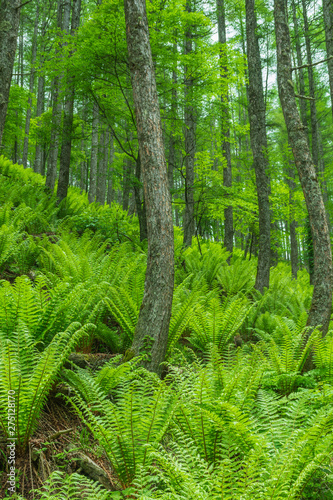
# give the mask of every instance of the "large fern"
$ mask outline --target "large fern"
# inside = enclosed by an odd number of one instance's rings
[[[74,323],[64,332],[58,333],[47,347],[41,351],[37,349],[34,339],[24,322],[19,322],[15,332],[0,332],[0,426],[3,434],[8,437],[12,436],[7,420],[8,416],[8,394],[12,394],[15,405],[15,434],[17,445],[23,449],[27,447],[29,440],[35,429],[38,422],[38,418],[51,386],[55,381],[58,373],[69,354],[77,343],[94,325],[88,325],[81,327],[79,323]]]

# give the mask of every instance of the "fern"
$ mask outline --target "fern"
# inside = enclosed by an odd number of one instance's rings
[[[36,427],[40,413],[51,386],[54,382],[61,367],[76,344],[94,325],[88,325],[81,327],[79,323],[74,323],[64,332],[57,334],[49,345],[41,353],[37,350],[34,340],[25,324],[19,322],[17,331],[8,333],[0,332],[0,350],[1,354],[0,361],[0,425],[4,435],[9,436],[7,422],[7,399],[8,391],[15,391],[15,401],[16,413],[15,428],[18,447],[25,449]]]
[[[148,466],[150,462],[147,445],[157,443],[161,441],[168,428],[177,403],[177,392],[171,387],[151,376],[121,384],[117,391],[117,396],[114,402],[110,401],[98,383],[89,374],[83,375],[81,371],[81,382],[77,385],[72,375],[68,374],[77,388],[75,397],[70,400],[73,406],[90,429],[95,438],[100,442],[117,476],[120,486],[126,487],[131,485],[139,466]]]

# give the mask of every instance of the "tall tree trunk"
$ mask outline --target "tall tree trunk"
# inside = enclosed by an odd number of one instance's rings
[[[171,99],[171,126],[169,144],[168,172],[168,178],[170,193],[172,193],[174,186],[174,172],[176,164],[176,148],[175,150],[176,141],[175,137],[173,133],[175,123],[177,116],[177,91],[176,87],[177,83],[177,74],[175,69],[173,69],[172,74],[172,83],[173,83]],[[177,50],[177,44],[178,43],[174,42],[173,47],[173,53],[175,54]]]
[[[90,203],[94,202],[96,197],[97,175],[98,151],[98,145],[99,123],[99,108],[97,103],[95,101],[93,108],[92,132],[91,145],[91,152],[90,173],[90,177],[88,198]]]
[[[249,84],[248,88],[249,104],[250,137],[253,154],[253,161],[255,170],[259,213],[259,249],[257,273],[255,287],[258,290],[263,293],[264,287],[269,288],[270,258],[270,207],[269,203],[270,185],[269,178],[267,173],[269,165],[268,161],[267,142],[265,118],[265,107],[262,78],[261,63],[257,32],[257,24],[254,0],[246,0],[246,30],[247,42],[248,74]]]
[[[228,92],[228,70],[227,65],[226,42],[225,4],[224,5],[224,0],[217,0],[218,32],[218,38],[221,45],[220,52],[220,76],[222,83],[222,89],[221,100],[222,104],[221,127],[222,152],[226,165],[223,169],[223,186],[230,189],[232,185],[231,151],[230,144],[230,129],[229,125],[230,119],[229,115]],[[231,204],[228,207],[224,209],[224,245],[229,252],[233,253],[233,208]]]
[[[171,200],[168,184],[167,169],[164,151],[161,122],[153,63],[151,52],[145,0],[125,0],[125,9],[126,31],[129,60],[139,144],[142,173],[147,214],[148,246],[147,267],[143,299],[131,349],[134,354],[146,353],[145,367],[160,374],[162,370],[161,364],[164,360],[167,347],[169,325],[171,314],[174,280],[174,245]]]
[[[122,206],[123,210],[127,211],[129,207],[129,198],[131,190],[131,180],[130,178],[132,173],[133,165],[131,158],[127,156],[127,157],[124,158],[123,167],[123,193]]]
[[[62,144],[60,158],[60,164],[57,194],[58,202],[60,202],[67,197],[70,167],[71,151],[73,128],[73,116],[74,102],[75,86],[74,77],[71,77],[69,81],[68,97],[67,98],[64,109],[63,128]],[[80,24],[81,0],[73,0],[71,30],[71,35],[74,36]],[[70,4],[70,0],[66,0],[68,1]]]
[[[285,0],[275,0],[274,5],[275,30],[277,50],[277,74],[280,99],[288,134],[289,143],[292,149],[308,211],[312,235],[314,256],[314,276],[313,281],[314,287],[311,307],[308,319],[308,325],[312,327],[321,325],[323,335],[327,334],[332,306],[332,255],[328,228],[322,194],[316,174],[315,166],[311,157],[305,132],[301,122],[296,103],[292,81],[290,41]],[[311,360],[308,361],[307,368],[311,368]]]
[[[7,111],[10,89],[16,49],[20,17],[20,10],[21,0],[2,0],[0,7],[0,153],[1,151],[2,138]]]
[[[52,192],[54,191],[55,183],[57,175],[57,169],[59,145],[59,134],[61,123],[61,116],[62,104],[59,95],[60,91],[61,77],[57,76],[53,80],[52,99],[52,117],[51,132],[49,153],[48,164],[45,187]],[[57,28],[68,32],[69,28],[69,19],[67,15],[63,14],[63,0],[58,0],[57,7]],[[68,24],[66,23],[68,18]]]
[[[326,48],[328,61],[327,61],[329,81],[331,102],[331,109],[333,115],[333,4],[332,0],[323,0],[323,13],[325,29]]]
[[[34,30],[32,44],[31,67],[30,74],[29,87],[29,91],[30,95],[28,101],[28,106],[26,115],[25,128],[25,134],[23,148],[22,165],[23,163],[24,168],[27,168],[27,164],[29,143],[29,137],[31,114],[32,101],[31,94],[33,93],[35,80],[35,67],[37,51],[37,37],[39,18],[39,0],[37,2],[35,18]]]
[[[81,153],[85,154],[85,135],[84,137],[85,132],[86,112],[86,104],[87,103],[83,102],[82,115],[81,136]],[[80,187],[81,191],[85,190],[86,185],[87,167],[87,163],[86,158],[81,161],[80,170]]]
[[[194,80],[192,74],[192,70],[186,65],[184,69],[185,77],[185,108],[184,112],[185,126],[185,169],[186,173],[185,182],[185,205],[184,220],[183,224],[184,228],[184,234],[183,243],[184,247],[190,247],[195,230],[194,209],[194,166],[196,147],[196,115],[193,103],[193,92]],[[193,27],[189,26],[185,34],[185,55],[190,55],[193,51]],[[187,12],[192,12],[190,0],[186,0],[186,8]]]
[[[318,174],[319,158],[318,133],[318,125],[316,104],[315,97],[315,86],[312,62],[311,44],[310,39],[309,26],[307,14],[307,10],[305,0],[302,0],[303,13],[304,25],[304,31],[306,50],[308,69],[309,93],[310,97],[312,98],[310,102],[310,116],[311,128],[312,150],[312,158]]]
[[[292,0],[293,20],[295,39],[296,50],[297,64],[300,68],[303,64],[303,60],[302,56],[300,36],[298,28],[298,23],[295,0]],[[300,111],[301,119],[303,126],[307,129],[307,101],[304,99],[300,99],[299,106],[300,104]],[[304,96],[305,94],[304,69],[302,68],[298,69],[299,88],[299,93]]]
[[[44,110],[44,105],[45,83],[45,79],[42,75],[38,77],[37,101],[36,112],[36,116],[39,117],[43,114]],[[42,173],[43,169],[44,159],[43,157],[44,153],[44,148],[39,139],[37,139],[35,158],[34,167],[34,171],[37,173]]]

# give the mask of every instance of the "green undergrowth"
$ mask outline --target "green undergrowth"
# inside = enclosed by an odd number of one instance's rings
[[[229,500],[332,499],[333,397],[333,330],[323,340],[318,330],[308,333],[306,326],[312,291],[306,270],[300,270],[297,281],[292,277],[289,265],[281,263],[271,270],[270,288],[262,296],[254,289],[256,260],[244,260],[242,252],[236,249],[232,258],[219,243],[195,239],[191,248],[183,250],[181,229],[175,227],[175,285],[166,361],[163,380],[143,369],[139,358],[123,363],[123,355],[131,345],[143,297],[146,263],[146,242],[140,242],[137,217],[130,217],[116,204],[102,206],[88,203],[87,195],[71,187],[67,199],[58,206],[53,193],[45,191],[44,178],[0,156],[0,402],[0,437],[7,437],[6,415],[8,390],[15,393],[18,448],[24,455],[38,434],[39,422],[49,397],[55,397],[59,388],[64,406],[78,416],[86,433],[112,471],[112,492],[85,477],[79,467],[71,473],[58,470],[50,443],[41,448],[52,464],[42,487],[34,487],[34,497],[46,499],[131,499],[197,500],[224,499]],[[110,357],[102,367],[79,367],[68,363],[68,357],[74,350],[86,353],[104,353]],[[302,373],[305,360],[312,350],[316,369],[306,374]]]

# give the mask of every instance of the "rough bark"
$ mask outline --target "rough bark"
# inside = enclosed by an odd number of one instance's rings
[[[269,202],[270,184],[267,171],[269,166],[268,161],[266,128],[265,119],[265,104],[264,100],[262,76],[260,54],[257,33],[257,24],[254,0],[246,0],[246,32],[247,42],[248,76],[249,81],[248,90],[248,107],[250,126],[250,138],[253,155],[253,162],[255,171],[258,201],[259,217],[259,250],[257,272],[255,288],[262,293],[265,287],[269,288],[270,258],[270,206]]]
[[[145,365],[148,370],[154,371],[160,374],[162,370],[161,364],[164,360],[167,347],[168,333],[171,313],[174,279],[174,246],[171,201],[168,185],[166,160],[165,159],[160,115],[153,62],[151,52],[145,0],[125,0],[126,33],[137,128],[145,199],[146,203],[147,217],[148,246],[147,267],[143,300],[141,307],[131,350],[136,355],[146,353]]]
[[[98,149],[99,120],[99,111],[98,104],[94,102],[93,111],[92,129],[91,148],[90,176],[88,199],[90,203],[94,202],[96,197],[97,175]]]
[[[304,128],[301,122],[296,103],[292,80],[290,38],[288,29],[286,8],[284,0],[275,0],[274,5],[275,30],[277,50],[277,74],[280,99],[288,134],[288,140],[293,152],[294,157],[305,199],[308,212],[312,235],[314,258],[314,274],[313,281],[314,287],[311,307],[308,319],[308,325],[312,327],[321,325],[323,335],[327,334],[332,306],[332,256],[328,228],[323,200],[313,161],[310,152]],[[308,361],[307,368],[311,368],[311,361]]]
[[[20,16],[20,0],[2,0],[0,4],[0,153],[1,151],[2,138],[7,111],[10,89],[11,82],[16,50]]]
[[[223,168],[223,184],[227,189],[232,187],[231,149],[230,146],[230,129],[229,125],[230,119],[229,115],[228,94],[228,85],[227,81],[228,77],[228,68],[226,62],[226,34],[225,11],[225,7],[224,0],[217,0],[218,37],[219,43],[221,44],[220,55],[220,76],[222,83],[222,88],[221,101],[222,105],[221,122],[221,131],[222,153],[225,161],[226,167]],[[231,204],[224,209],[224,245],[229,252],[233,253],[233,208]]]
[[[183,246],[187,247],[191,246],[193,236],[195,232],[194,207],[194,166],[196,147],[196,116],[195,109],[193,105],[193,92],[194,80],[190,68],[186,65],[184,69],[185,77],[185,92],[184,90],[185,104],[184,114],[185,128],[184,132],[185,140],[185,208],[183,225],[184,230]],[[189,26],[185,34],[185,55],[190,55],[193,51],[193,27]],[[192,12],[190,0],[186,0],[186,8],[187,12]]]
[[[28,101],[28,106],[26,115],[25,128],[25,132],[23,148],[22,163],[25,168],[27,168],[28,153],[29,145],[29,137],[30,125],[32,106],[32,99],[31,94],[33,93],[35,80],[35,67],[37,51],[37,36],[39,17],[39,0],[36,7],[36,14],[34,26],[34,30],[32,42],[31,69],[30,71],[29,88],[30,95]]]
[[[67,197],[67,194],[69,182],[69,178],[71,154],[73,127],[75,83],[73,75],[69,80],[68,85],[68,92],[66,102],[64,107],[63,128],[62,144],[60,156],[60,164],[57,194],[58,202],[60,202]],[[73,0],[71,30],[71,35],[74,36],[80,24],[81,0]],[[68,0],[69,6],[70,4],[70,0]]]

